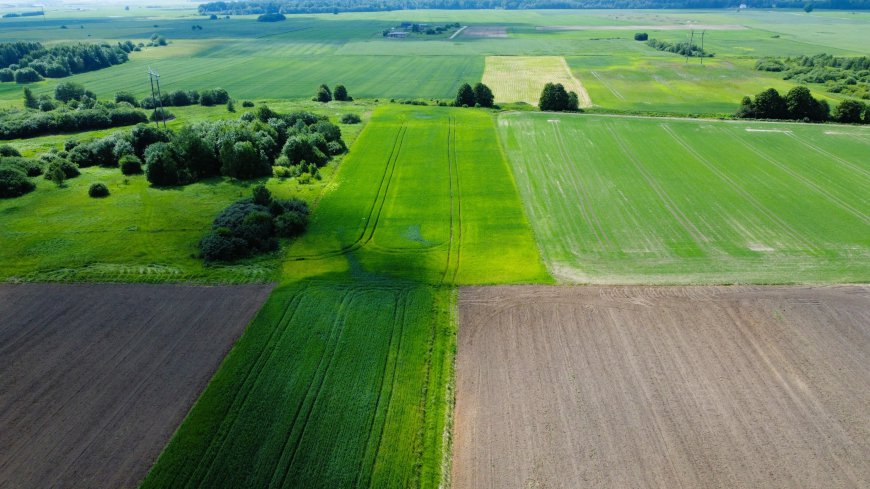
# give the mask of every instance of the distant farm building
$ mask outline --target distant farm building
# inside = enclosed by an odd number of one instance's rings
[[[404,31],[392,31],[388,33],[386,37],[391,38],[405,38],[408,36],[408,32]]]

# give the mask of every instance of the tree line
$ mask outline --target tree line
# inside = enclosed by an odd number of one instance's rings
[[[777,120],[792,120],[810,122],[823,122],[831,120],[844,123],[870,123],[870,107],[856,100],[845,100],[839,104],[832,115],[827,101],[814,98],[808,88],[801,86],[790,89],[784,97],[775,88],[770,88],[759,93],[754,98],[744,97],[736,114],[738,118],[772,119]]]
[[[419,0],[412,2],[405,0],[344,0],[340,2],[313,2],[309,0],[270,0],[268,1],[221,1],[204,3],[199,6],[199,14],[242,15],[278,13],[285,14],[359,12],[425,9],[447,9],[452,10],[475,9],[498,9],[511,10],[534,9],[653,9],[734,8],[737,3],[732,0]],[[813,0],[814,8],[855,10],[870,9],[870,0]],[[807,2],[803,0],[756,0],[745,2],[750,8],[803,8]]]
[[[714,55],[708,52],[693,42],[685,41],[673,43],[654,39],[647,39],[646,44],[658,50],[677,54],[688,57],[713,57]],[[634,38],[639,41],[637,33]],[[639,33],[643,36],[647,35],[644,33]]]
[[[112,45],[107,43],[97,44],[90,43],[62,44],[46,48],[40,42],[24,42],[0,43],[0,82],[28,83],[38,81],[44,78],[61,78],[75,74],[98,70],[127,62],[129,53],[139,48],[129,40]]]

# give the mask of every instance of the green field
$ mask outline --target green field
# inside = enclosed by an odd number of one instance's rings
[[[447,390],[452,374],[455,328],[452,313],[455,300],[453,291],[387,281],[363,281],[355,284],[311,281],[277,289],[225,361],[144,482],[142,488],[334,487],[439,488],[452,394]]]
[[[389,106],[377,109],[337,175],[335,184],[322,199],[308,232],[289,249],[284,276],[295,278],[338,272],[386,275],[433,284],[470,284],[539,282],[548,280],[520,202],[508,165],[499,147],[492,116],[489,112],[458,109]]]
[[[451,98],[461,83],[482,80],[486,56],[564,56],[575,76],[587,89],[596,108],[607,110],[719,115],[733,113],[743,95],[752,95],[770,86],[788,90],[793,84],[774,75],[753,70],[757,57],[816,54],[865,55],[870,35],[859,27],[870,21],[870,13],[821,12],[810,15],[793,11],[530,11],[408,11],[289,16],[286,22],[259,24],[252,15],[209,21],[189,9],[135,9],[110,12],[118,18],[88,17],[82,12],[50,11],[46,19],[3,19],[0,40],[79,41],[146,40],[154,32],[168,37],[170,45],[133,54],[129,63],[71,77],[106,98],[123,89],[144,97],[149,88],[146,72],[149,66],[160,71],[164,90],[224,87],[236,98],[308,99],[319,83],[345,83],[354,97],[408,99]],[[506,27],[507,38],[484,38],[435,36],[402,40],[383,39],[381,31],[404,21]],[[705,46],[717,55],[702,67],[694,59],[688,66],[680,56],[657,51],[632,39],[635,30],[647,30],[654,38],[673,41],[687,39],[691,25],[715,27],[706,33]],[[4,82],[0,86],[0,106],[20,105],[21,86]],[[32,85],[37,93],[50,93],[57,81],[51,80]],[[554,26],[567,26],[577,30],[547,30]],[[202,25],[204,30],[191,30],[192,25]],[[834,102],[843,97],[829,93]]]
[[[80,177],[67,180],[63,189],[40,177],[34,178],[38,189],[19,198],[0,200],[0,281],[198,282],[215,283],[265,282],[279,280],[282,254],[276,253],[230,265],[204,266],[202,260],[196,257],[198,243],[220,210],[240,198],[248,197],[254,184],[265,183],[275,195],[283,198],[298,197],[314,204],[340,164],[338,159],[323,169],[324,180],[301,185],[294,179],[271,178],[245,182],[222,178],[218,178],[179,188],[157,188],[150,186],[143,175],[124,177],[118,169],[84,168]],[[74,135],[51,136],[11,142],[26,155],[33,155],[63,146],[65,140],[73,136],[83,141],[112,133],[115,129]],[[336,119],[337,114],[352,112],[366,116],[368,106],[341,104],[322,105],[278,102],[269,105],[282,113],[302,109],[315,111]],[[194,107],[172,109],[179,118],[170,125],[177,127],[186,122],[239,116],[241,112],[232,115],[221,108]],[[106,184],[112,195],[106,199],[93,199],[88,196],[88,187],[97,181]],[[342,125],[344,139],[351,145],[360,131],[360,125]]]
[[[565,282],[598,283],[781,283],[864,282],[870,277],[870,162],[870,129],[782,123],[728,122],[601,116],[561,116],[549,114],[503,114],[499,120],[499,128],[542,252],[553,276]]]

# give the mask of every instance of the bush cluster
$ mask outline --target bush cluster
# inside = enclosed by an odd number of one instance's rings
[[[307,226],[309,211],[307,204],[303,201],[296,199],[289,200],[273,199],[269,191],[262,185],[254,188],[252,198],[240,200],[223,210],[213,221],[212,230],[199,243],[200,255],[206,262],[219,261],[231,261],[246,257],[252,254],[273,251],[278,248],[278,237],[291,238],[302,234]]]
[[[343,124],[357,124],[361,122],[361,119],[359,115],[352,113],[348,113],[341,116],[340,121]]]
[[[757,70],[783,73],[783,79],[803,84],[810,83],[824,84],[827,91],[834,93],[846,93],[861,99],[870,99],[870,57],[837,57],[827,54],[820,55],[777,58],[769,57],[762,58],[757,61],[755,66]]]
[[[312,100],[324,103],[334,100],[337,101],[353,101],[353,98],[349,95],[345,86],[341,84],[335,86],[334,90],[332,90],[325,84],[321,84]]]
[[[793,87],[783,98],[776,89],[770,88],[756,95],[754,99],[748,97],[744,97],[738,110],[736,116],[740,118],[770,119],[799,120],[809,122],[822,122],[830,119],[830,109],[827,101],[815,99],[807,87]]]
[[[569,92],[560,84],[546,83],[539,100],[539,108],[543,111],[564,111],[575,112],[580,111],[578,95],[574,91]]]
[[[691,42],[686,41],[674,43],[653,39],[649,39],[645,42],[650,46],[658,50],[677,54],[688,57],[713,57],[714,55],[705,51],[703,48]]]
[[[108,188],[105,184],[101,183],[94,183],[89,186],[88,195],[93,198],[101,198],[109,196],[110,193]]]
[[[0,198],[11,198],[23,195],[35,189],[35,185],[27,176],[23,171],[14,167],[0,164]]]
[[[159,100],[149,96],[142,99],[139,104],[143,109],[154,109],[162,105],[164,107],[197,105],[208,106],[221,105],[226,104],[230,99],[228,92],[221,88],[216,88],[202,91],[190,90],[178,90],[162,94]]]
[[[482,83],[478,83],[473,87],[467,83],[463,83],[458,90],[452,105],[459,107],[479,107],[490,108],[494,107],[494,97],[490,88],[486,85]]]
[[[0,115],[0,139],[9,139],[30,138],[53,133],[87,131],[135,124],[147,121],[147,117],[144,113],[125,104],[113,105],[102,105],[86,108],[55,110],[48,112],[16,111],[10,111]]]

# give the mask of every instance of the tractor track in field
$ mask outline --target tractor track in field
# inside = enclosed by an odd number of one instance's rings
[[[360,249],[370,242],[375,232],[381,216],[381,212],[385,204],[388,192],[391,185],[407,131],[406,124],[402,124],[398,130],[388,157],[380,183],[367,217],[365,225],[355,241],[337,250],[327,252],[301,255],[295,255],[287,257],[287,261],[320,260],[347,254]]]
[[[591,198],[586,188],[585,183],[579,173],[570,172],[581,179],[574,187],[579,190],[581,199],[580,211],[584,219],[588,224],[601,248],[605,252],[614,249],[613,243],[611,241],[597,215],[592,208],[591,203]],[[550,124],[553,128],[558,149],[561,156],[567,168],[574,169],[570,159],[558,124]]]
[[[787,133],[787,135],[791,137],[800,144],[820,154],[840,163],[845,166],[860,174],[866,178],[870,178],[870,171],[864,169],[819,147],[804,140],[803,139],[792,134]]]
[[[330,370],[334,364],[345,328],[349,306],[359,291],[352,288],[345,293],[338,308],[328,344],[332,347],[330,352],[324,352],[312,378],[302,402],[298,408],[292,424],[288,432],[288,436],[276,469],[276,474],[281,468],[281,462],[284,458],[284,453],[291,445],[292,434],[296,427],[299,416],[304,406],[308,403],[308,408],[304,415],[298,435],[292,443],[293,448],[286,466],[283,470],[281,477],[277,482],[277,487],[283,487],[288,475],[294,464],[302,441],[309,425],[310,420]],[[328,355],[329,359],[321,375],[320,371],[324,360]],[[273,473],[271,486],[275,481],[275,473]],[[317,382],[316,389],[311,397],[312,390]],[[307,402],[310,396],[311,401]]]
[[[281,341],[297,311],[303,295],[304,287],[291,298],[281,318],[274,329],[270,334],[265,346],[251,366],[239,388],[233,396],[233,401],[224,416],[215,438],[210,443],[204,456],[191,476],[185,483],[184,488],[190,487],[191,481],[204,480],[212,472],[215,463],[239,417],[231,414],[241,411],[258,380],[277,349],[275,346]],[[196,476],[201,470],[205,470],[204,475]],[[209,465],[203,468],[204,463]],[[215,446],[216,441],[219,445]]]
[[[456,250],[452,275],[450,283],[456,283],[459,267],[461,248],[462,218],[461,200],[460,177],[458,158],[456,150],[456,119],[450,116],[448,124],[447,153],[450,203],[449,236],[447,251],[447,258],[444,271],[441,280],[442,285],[446,284],[451,270],[451,259],[453,255],[454,241]]]
[[[818,247],[804,238],[800,233],[772,211],[768,209],[730,177],[717,168],[714,164],[702,156],[690,146],[681,138],[665,123],[660,126],[670,135],[672,139],[694,158],[744,199],[748,203],[754,207],[759,213],[780,226],[784,232],[789,235],[797,242],[817,253],[819,251]]]
[[[848,213],[853,215],[866,224],[870,224],[870,217],[859,210],[853,207],[836,196],[817,185],[809,179],[789,168],[777,160],[763,153],[740,138],[736,138],[740,144],[756,155],[783,171],[802,183],[807,187],[813,190],[820,195],[826,198]]]
[[[625,142],[611,126],[607,125],[608,130],[624,155],[629,159],[650,187],[657,195],[665,208],[684,229],[699,247],[708,240],[682,211],[673,200],[646,169],[643,164],[634,152],[629,148]]]
[[[390,330],[389,352],[396,351],[392,364],[391,374],[387,376],[387,371],[390,370],[389,353],[385,361],[384,370],[381,376],[381,386],[378,392],[374,411],[368,433],[366,448],[370,446],[373,433],[380,409],[382,396],[388,376],[390,380],[385,404],[383,417],[372,455],[370,464],[365,464],[370,458],[364,454],[357,469],[358,475],[356,487],[372,487],[372,478],[389,412],[393,390],[395,384],[402,344],[402,340],[408,305],[408,291],[402,290],[396,297],[392,326]],[[363,476],[365,467],[369,468],[366,485],[360,485],[360,480]],[[396,335],[397,326],[399,330],[395,350],[393,346],[393,340]]]

